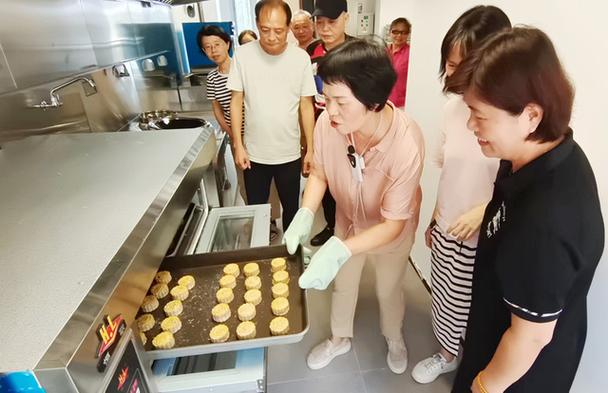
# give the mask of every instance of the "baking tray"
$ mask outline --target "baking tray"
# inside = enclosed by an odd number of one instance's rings
[[[177,280],[184,275],[192,275],[196,281],[195,287],[191,290],[188,298],[183,302],[184,310],[179,317],[182,322],[182,327],[175,335],[175,347],[167,350],[153,349],[152,340],[161,331],[160,322],[165,316],[163,310],[164,305],[171,300],[171,295],[159,300],[160,306],[151,313],[157,321],[153,329],[145,333],[148,340],[144,347],[150,359],[159,359],[238,350],[299,342],[309,329],[308,309],[306,292],[298,287],[298,278],[304,271],[301,247],[294,255],[289,255],[285,246],[260,247],[240,250],[171,257],[165,258],[159,269],[169,271],[172,276],[169,288],[177,284]],[[238,263],[242,273],[237,278],[237,286],[233,289],[235,298],[230,304],[231,318],[224,323],[230,328],[230,337],[226,343],[210,343],[209,332],[217,323],[211,318],[211,310],[217,303],[215,294],[219,287],[219,280],[223,275],[223,267],[229,263]],[[260,270],[262,301],[256,308],[256,338],[247,340],[238,340],[236,336],[236,327],[239,322],[237,315],[237,308],[244,303],[243,297],[245,292],[243,266],[249,262],[258,262]],[[270,305],[272,300],[272,275],[270,265],[271,258],[286,257],[290,280],[288,284],[290,309],[286,316],[291,324],[287,335],[272,336],[269,327],[270,320],[275,317],[272,313]]]

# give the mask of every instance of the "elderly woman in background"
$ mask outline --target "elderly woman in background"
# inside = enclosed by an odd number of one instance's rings
[[[401,17],[394,20],[390,25],[389,32],[391,38],[391,42],[388,46],[387,50],[396,73],[397,77],[396,82],[388,99],[396,105],[399,109],[404,109],[405,105],[406,90],[408,73],[410,48],[409,43],[409,38],[411,30],[411,23],[405,18]]]
[[[471,309],[462,359],[452,392],[538,392],[565,393],[570,391],[584,347],[587,321],[586,298],[604,246],[604,229],[595,177],[585,154],[574,140],[570,122],[574,92],[549,38],[542,31],[532,28],[515,28],[495,35],[461,63],[446,84],[446,90],[464,94],[464,100],[472,111],[467,125],[475,135],[484,155],[501,159],[493,196],[486,209],[482,223],[475,264]]]

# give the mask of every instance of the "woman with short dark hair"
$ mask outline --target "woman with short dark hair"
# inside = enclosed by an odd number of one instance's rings
[[[585,154],[573,139],[573,133],[569,125],[574,93],[550,40],[542,31],[532,28],[516,28],[494,36],[463,62],[446,84],[446,90],[462,94],[471,111],[468,125],[475,135],[484,155],[501,159],[493,196],[486,209],[482,224],[475,264],[471,310],[462,360],[452,392],[568,392],[573,382],[585,343],[587,314],[586,298],[604,246],[604,228],[595,178]]]
[[[307,181],[302,206],[284,235],[284,240],[290,253],[294,253],[299,245],[308,240],[315,213],[328,187],[337,204],[335,234],[313,256],[309,266],[299,280],[301,288],[325,289],[335,277],[331,311],[332,337],[314,347],[306,359],[311,370],[326,367],[335,357],[350,351],[359,284],[363,267],[367,262],[375,269],[380,310],[380,326],[388,344],[387,364],[394,373],[403,373],[407,365],[407,352],[402,332],[405,303],[403,288],[403,280],[417,224],[421,195],[419,184],[424,158],[424,142],[418,125],[387,100],[396,77],[384,46],[359,40],[350,40],[328,53],[320,64],[318,72],[323,81],[323,93],[326,99],[326,109],[317,120],[314,136],[314,163],[312,172]]]

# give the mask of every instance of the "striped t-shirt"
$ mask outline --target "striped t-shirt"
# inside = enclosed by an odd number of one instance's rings
[[[226,86],[228,78],[228,74],[223,74],[219,72],[218,68],[216,68],[210,72],[207,77],[207,99],[212,100],[217,100],[223,110],[223,116],[228,125],[231,126],[230,106],[231,98],[231,91]],[[244,133],[244,109],[243,112],[243,119],[241,133]]]

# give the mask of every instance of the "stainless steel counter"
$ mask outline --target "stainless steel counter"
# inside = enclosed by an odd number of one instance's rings
[[[85,318],[77,313],[102,274],[113,274],[108,282],[119,282],[131,260],[117,258],[136,254],[140,249],[124,250],[128,239],[138,227],[144,238],[161,214],[176,188],[210,136],[202,134],[200,129],[158,132],[85,134],[41,136],[6,144],[0,152],[0,304],[0,371],[33,369],[46,357],[45,364],[58,367],[66,363],[74,348],[64,348],[65,340],[57,346],[56,337],[69,334],[78,342],[78,334],[84,335],[88,328]],[[80,319],[83,329],[65,329],[71,318]],[[98,309],[91,312],[95,318],[105,303],[97,299]],[[49,352],[55,345],[59,350],[50,357]],[[114,284],[105,288],[111,293],[114,289]]]

